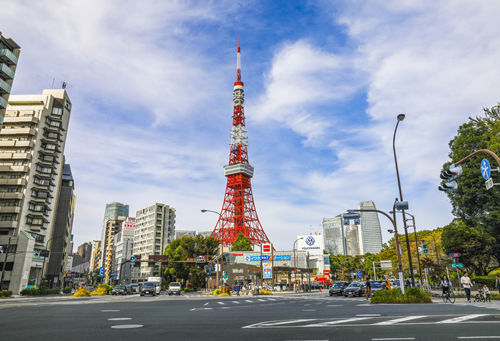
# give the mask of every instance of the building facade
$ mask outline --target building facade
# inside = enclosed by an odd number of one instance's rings
[[[141,260],[140,266],[134,272],[134,281],[145,280],[151,276],[155,277],[160,276],[161,268],[161,264],[155,264],[151,266],[146,261],[150,255],[163,255],[165,249],[171,242],[174,238],[175,234],[175,209],[165,204],[157,203],[136,211],[136,226],[134,234],[133,252],[134,256],[140,256]]]
[[[346,238],[346,254],[352,256],[362,255],[361,238],[362,240],[360,226],[356,224],[353,224],[346,226],[345,230]]]
[[[117,202],[106,204],[104,216],[103,225],[101,236],[101,253],[99,261],[99,267],[105,266],[106,252],[107,242],[106,244],[107,236],[106,223],[110,220],[118,220],[119,217],[122,217],[122,221],[129,216],[129,205],[124,204]]]
[[[4,37],[0,31],[0,124],[2,123],[8,103],[9,95],[10,94],[13,81],[20,53],[20,47],[10,38]]]
[[[197,236],[196,235],[196,231],[192,230],[176,230],[175,233],[175,238],[173,239],[180,239],[186,236],[193,237]]]
[[[371,253],[373,254],[378,253],[382,250],[382,245],[383,245],[381,228],[379,218],[377,212],[361,212],[360,222],[361,234],[362,237],[360,242],[361,246],[362,254]],[[359,205],[359,209],[376,209],[375,203],[372,201],[362,201]]]
[[[54,226],[56,205],[62,180],[63,167],[64,161],[63,156],[71,110],[71,101],[64,89],[43,90],[42,95],[11,95],[0,132],[0,245],[9,245],[9,254],[0,254],[0,264],[6,260],[2,257],[7,257],[2,275],[1,286],[17,293],[24,288],[40,285],[49,252],[51,237]]]
[[[329,253],[335,255],[346,255],[346,249],[344,227],[342,216],[339,215],[333,218],[323,218],[323,233],[325,245],[325,250]]]
[[[57,204],[54,227],[51,235],[50,252],[46,276],[50,287],[60,287],[64,276],[64,270],[65,260],[69,254],[70,241],[71,237],[75,205],[74,182],[72,175],[71,169],[69,164],[64,164],[61,184],[58,196]]]
[[[99,240],[95,240],[91,242],[92,244],[92,250],[89,267],[90,271],[94,271],[99,268],[99,263],[101,255],[101,241]]]
[[[104,269],[105,279],[104,283],[109,284],[113,274],[114,247],[115,235],[121,232],[122,223],[125,221],[126,217],[119,217],[115,220],[107,220],[105,226],[106,232],[106,236],[102,248],[104,256],[103,258],[104,264]]]
[[[129,261],[133,254],[133,244],[135,225],[135,217],[129,217],[123,222],[121,231],[115,235],[114,246],[114,251],[113,274],[116,274],[121,283],[130,283],[132,278],[132,266]]]

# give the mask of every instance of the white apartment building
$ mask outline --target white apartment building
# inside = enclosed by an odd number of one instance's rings
[[[133,256],[140,256],[141,260],[140,266],[134,272],[134,281],[145,280],[151,276],[160,276],[160,264],[149,265],[147,261],[150,255],[163,255],[166,247],[174,239],[175,231],[175,209],[165,204],[155,203],[136,212],[136,226],[134,234],[133,251]]]
[[[6,264],[1,273],[2,288],[12,290],[14,294],[27,287],[39,286],[42,280],[42,268],[46,268],[55,219],[56,204],[62,177],[64,161],[63,156],[71,110],[71,101],[64,89],[50,89],[36,95],[11,95],[0,131],[0,244],[6,252],[0,255],[0,264]]]
[[[122,224],[121,231],[115,235],[114,244],[114,250],[113,273],[117,275],[118,279],[121,279],[121,283],[130,283],[132,278],[131,277],[132,267],[130,263],[126,261],[132,257],[133,253],[133,246],[134,232],[136,224],[134,217],[128,217]]]
[[[325,246],[325,250],[329,253],[335,255],[346,255],[346,240],[344,230],[344,223],[341,215],[337,215],[336,217],[332,218],[323,218],[323,233]]]
[[[383,245],[381,228],[379,218],[377,212],[361,212],[360,222],[361,234],[362,237],[360,242],[361,246],[362,254],[370,253],[374,254],[379,253],[382,249],[382,245]],[[375,203],[372,201],[363,201],[359,203],[359,209],[376,209]]]

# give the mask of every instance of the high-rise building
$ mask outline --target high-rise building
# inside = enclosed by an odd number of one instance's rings
[[[196,231],[192,230],[176,230],[175,233],[175,238],[173,239],[180,239],[186,236],[193,237],[197,236],[196,235]]]
[[[17,294],[21,290],[29,286],[39,286],[49,251],[56,214],[56,204],[61,184],[64,161],[63,156],[71,110],[71,101],[64,89],[43,90],[42,95],[11,95],[0,133],[0,246],[10,244],[8,256],[4,254],[0,255],[0,264],[4,264],[4,257],[8,257],[1,277],[2,287],[7,288]]]
[[[2,123],[8,103],[10,93],[20,53],[20,47],[10,38],[4,37],[0,31],[0,124]]]
[[[360,226],[355,224],[351,224],[351,225],[346,226],[345,230],[346,238],[346,254],[351,256],[355,256],[363,254],[362,252],[361,245],[361,235]]]
[[[54,227],[51,235],[50,252],[46,276],[49,282],[49,286],[55,286],[60,287],[62,283],[65,260],[69,253],[69,249],[74,213],[75,204],[74,183],[70,166],[69,164],[64,164],[62,178],[58,196]]]
[[[119,217],[125,217],[125,218],[129,216],[129,205],[124,204],[117,202],[111,203],[106,205],[101,236],[101,254],[99,258],[99,267],[105,266],[105,261],[106,257],[105,257],[107,242],[106,244],[107,235],[106,224],[108,220],[118,220]],[[121,219],[122,221],[125,219]]]
[[[345,255],[346,253],[344,226],[343,220],[341,214],[333,218],[323,218],[323,233],[325,244],[325,250],[329,253],[335,255]]]
[[[90,242],[86,242],[78,246],[77,251],[77,252],[80,256],[82,260],[82,263],[89,262],[90,262],[91,255],[92,249],[92,243]]]
[[[139,271],[134,272],[135,280],[147,280],[147,277],[154,276],[160,276],[160,266],[156,264],[150,267],[147,261],[150,255],[163,255],[165,249],[174,238],[175,232],[175,209],[165,204],[157,203],[136,211],[136,226],[134,234],[133,252],[134,256],[141,256],[141,261]]]
[[[112,274],[113,269],[114,249],[114,239],[115,235],[121,231],[122,224],[126,217],[119,217],[115,220],[107,220],[105,224],[105,233],[106,231],[104,242],[102,243],[103,257],[103,261],[105,272],[105,283],[109,284]]]
[[[99,264],[101,256],[101,241],[99,240],[96,240],[92,241],[92,252],[89,266],[90,270],[91,271],[95,271],[99,266]]]
[[[382,243],[383,245],[381,228],[379,218],[377,212],[361,212],[360,222],[361,234],[361,246],[362,254],[371,253],[373,254],[378,253],[382,250]],[[363,201],[359,203],[359,209],[376,209],[375,203],[372,201]]]
[[[122,224],[122,228],[119,233],[115,235],[114,246],[114,251],[113,274],[117,275],[119,279],[121,279],[122,283],[131,283],[131,272],[132,266],[130,262],[125,262],[132,257],[134,232],[135,228],[135,217],[128,217]]]

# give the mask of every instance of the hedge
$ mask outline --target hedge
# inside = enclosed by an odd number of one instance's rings
[[[473,282],[481,288],[482,288],[485,283],[491,291],[493,289],[495,288],[496,277],[484,276],[477,276],[473,278],[472,281]]]
[[[64,294],[70,294],[72,292],[72,288],[68,287],[70,288],[63,288],[62,291]]]
[[[371,303],[377,304],[378,303],[433,303],[430,297],[425,291],[420,288],[410,288],[406,289],[404,296],[400,288],[396,288],[392,290],[383,290],[377,291],[376,295],[372,298]]]
[[[4,290],[0,291],[0,297],[3,298],[10,297],[12,295],[12,291],[8,290]]]
[[[60,289],[36,288],[26,288],[21,291],[20,294],[24,296],[36,296],[49,295],[53,295],[60,294]]]

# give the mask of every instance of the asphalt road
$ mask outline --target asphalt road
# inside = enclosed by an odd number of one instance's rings
[[[0,340],[218,340],[424,340],[483,340],[500,339],[500,303],[468,304],[464,303],[438,304],[371,305],[359,298],[328,297],[325,293],[302,295],[212,298],[195,295],[179,297],[149,297],[131,296],[75,299],[70,298],[9,299],[0,301]]]

